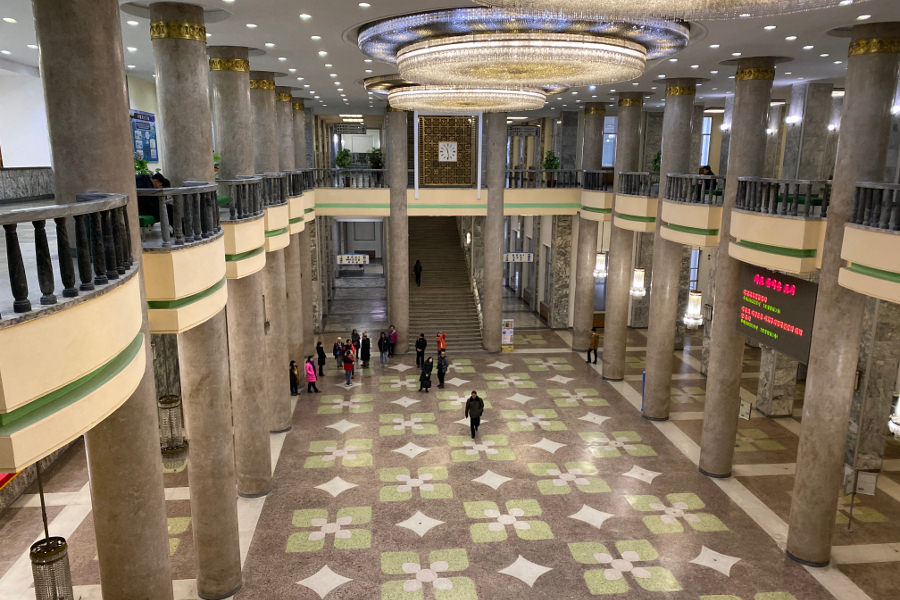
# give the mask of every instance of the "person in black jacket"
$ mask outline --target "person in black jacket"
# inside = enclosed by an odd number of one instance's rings
[[[420,335],[415,344],[416,354],[416,365],[419,369],[423,367],[425,358],[424,355],[427,344],[425,338],[424,333],[420,333]]]
[[[413,269],[415,277],[416,285],[420,287],[421,285],[421,280],[423,269],[421,262],[417,259],[414,265]]]
[[[476,390],[473,390],[469,398],[466,403],[465,410],[465,416],[469,418],[470,420],[471,437],[474,439],[480,424],[480,419],[483,413],[484,407],[484,402],[478,395]]]
[[[383,330],[380,334],[377,344],[380,355],[380,362],[382,367],[387,366],[389,360],[390,348],[390,342],[385,332]]]
[[[449,363],[444,350],[440,350],[438,355],[437,364],[437,371],[439,383],[438,388],[444,389],[444,382],[446,373],[448,369]]]
[[[371,351],[371,342],[367,334],[367,331],[363,331],[362,336],[360,342],[360,358],[362,362],[362,368],[365,369],[369,368],[369,364]]]
[[[433,357],[429,357],[424,362],[420,376],[420,385],[419,392],[424,390],[427,394],[431,385],[431,375],[433,368]]]
[[[322,341],[321,340],[317,342],[316,349],[318,360],[318,372],[320,377],[324,375],[324,366],[326,363],[327,358],[324,349]]]

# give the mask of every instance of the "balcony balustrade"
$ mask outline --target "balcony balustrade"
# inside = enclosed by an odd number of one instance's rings
[[[839,271],[840,285],[866,295],[900,304],[900,184],[860,183],[856,187],[852,217],[845,229],[841,256],[845,264]]]
[[[735,210],[732,214],[730,235],[734,239],[729,244],[729,254],[736,259],[766,268],[797,274],[808,274],[821,266],[821,251],[824,240],[828,203],[832,187],[828,181],[784,180],[753,177],[741,177],[738,182]]]
[[[614,224],[618,227],[637,232],[649,232],[654,231],[658,208],[659,174],[647,172],[620,172],[618,189],[615,200],[614,215]]]
[[[540,170],[528,169],[508,169],[506,177],[506,189],[533,189],[556,188],[580,188],[582,171],[572,169]]]
[[[265,246],[266,252],[273,252],[287,247],[290,242],[290,208],[288,202],[289,188],[290,182],[288,173],[267,173],[261,175],[262,185],[263,202],[265,213]]]
[[[584,171],[581,195],[581,216],[586,219],[596,221],[607,221],[612,219],[612,211],[614,199],[613,189],[614,173],[611,167],[594,171]]]
[[[718,245],[722,214],[723,194],[725,183],[724,177],[690,174],[671,174],[667,174],[665,195],[662,208],[660,236],[670,241],[691,246],[706,247],[714,247]]]
[[[236,179],[217,181],[222,225],[224,232],[226,275],[227,279],[236,279],[248,276],[261,270],[265,264],[265,206],[263,176],[243,176]]]

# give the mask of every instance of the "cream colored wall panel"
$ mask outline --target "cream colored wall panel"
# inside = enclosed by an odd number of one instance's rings
[[[236,255],[248,252],[254,250],[263,246],[265,242],[265,221],[263,215],[255,219],[235,222],[222,222],[224,232],[225,246],[225,255]]]
[[[142,252],[142,258],[144,273],[144,283],[148,301],[181,299],[206,290],[225,276],[225,245],[224,234],[220,234],[217,238],[201,244],[172,248],[166,251]]]

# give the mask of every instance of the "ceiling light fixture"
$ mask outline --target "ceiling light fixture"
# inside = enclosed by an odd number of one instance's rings
[[[38,47],[36,44],[27,44],[27,48],[35,50],[39,48]]]
[[[328,52],[323,50],[321,51],[319,51],[318,54],[320,57],[324,57],[328,55]]]
[[[720,48],[720,44],[711,44],[710,43],[709,48],[713,49],[717,49]]]
[[[17,20],[15,18],[9,17],[4,17],[2,20],[7,23],[12,24],[13,24],[17,23]]]
[[[862,21],[867,20],[871,18],[871,15],[869,14],[864,14],[856,17],[857,22],[858,21]]]
[[[797,37],[796,35],[792,35],[790,36],[786,36],[785,39],[787,41],[794,41],[798,38]]]
[[[139,25],[139,22],[134,20],[130,20],[126,21],[127,26],[128,25],[134,27]]]
[[[546,95],[540,90],[530,90],[446,87],[441,86],[415,86],[396,88],[390,92],[388,98],[389,104],[394,108],[404,110],[431,110],[446,113],[470,113],[474,111],[491,112],[502,112],[536,110],[541,108],[545,105]]]
[[[257,24],[251,23],[247,23],[246,26],[248,28],[253,29],[257,28]]]
[[[300,19],[305,21],[310,19],[312,18],[311,15],[310,15],[306,13],[300,13],[299,16]]]
[[[270,42],[266,42],[265,45],[268,48],[273,48],[275,47],[275,43]]]
[[[318,41],[322,39],[320,35],[313,35],[309,38],[313,41]]]

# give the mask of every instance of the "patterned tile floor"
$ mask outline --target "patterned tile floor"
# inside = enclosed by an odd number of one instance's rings
[[[651,423],[639,417],[644,331],[630,331],[628,376],[624,382],[608,383],[577,354],[560,351],[569,333],[527,329],[513,354],[453,356],[446,389],[418,393],[412,358],[361,373],[349,390],[332,364],[318,395],[299,397],[290,433],[272,437],[276,487],[264,500],[238,500],[245,581],[238,599],[413,600],[497,600],[547,597],[564,600],[596,597],[693,600],[885,600],[896,597],[900,556],[900,451],[889,446],[889,472],[881,475],[876,496],[855,499],[853,526],[848,530],[849,499],[842,501],[834,524],[835,567],[823,570],[805,569],[786,559],[781,549],[788,516],[799,425],[798,419],[767,419],[756,415],[740,424],[734,479],[716,482],[700,475],[695,466],[705,393],[697,343],[682,351],[673,384],[672,422]],[[46,482],[51,530],[68,536],[77,599],[101,598],[83,444],[76,443]],[[33,598],[24,554],[41,527],[33,488],[14,507],[0,514],[0,599]],[[177,599],[197,598],[186,464],[165,473],[171,556]],[[463,413],[463,400],[475,388],[487,403],[478,438],[472,441]],[[759,356],[747,348],[742,394],[751,396]]]

